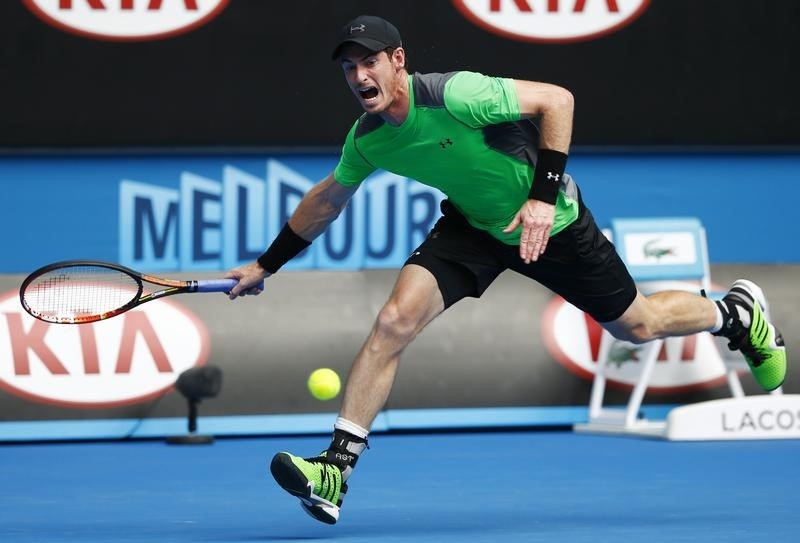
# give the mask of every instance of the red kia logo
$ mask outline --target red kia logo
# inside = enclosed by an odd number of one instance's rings
[[[593,39],[614,32],[631,23],[647,9],[651,0],[452,0],[457,9],[469,20],[484,29],[507,38],[524,41],[551,43],[573,42]]]
[[[20,308],[18,293],[13,290],[0,297],[0,387],[16,395],[38,402],[77,407],[97,408],[139,403],[153,398],[167,391],[174,383],[180,373],[194,366],[205,364],[208,358],[209,342],[207,329],[199,319],[173,301],[163,300],[152,301],[115,318],[91,324],[79,325],[50,324],[32,318]]]
[[[667,338],[658,357],[648,388],[650,392],[669,394],[704,389],[724,383],[726,378],[726,366],[716,338],[706,333],[691,336]],[[541,330],[544,343],[551,356],[574,374],[588,380],[593,378],[599,355],[602,328],[595,320],[557,296],[548,304],[542,317]],[[640,357],[641,346],[614,339],[605,373],[609,384],[622,388],[632,387],[637,381],[641,372]]]
[[[62,30],[86,37],[115,41],[138,41],[160,39],[174,36],[197,28],[207,23],[218,15],[231,0],[23,0],[24,4],[35,14],[44,21]]]

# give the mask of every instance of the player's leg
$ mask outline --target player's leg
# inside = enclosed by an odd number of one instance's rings
[[[703,330],[728,338],[730,350],[741,350],[757,382],[766,390],[771,391],[782,385],[786,372],[786,354],[783,337],[780,332],[766,317],[767,302],[762,290],[753,282],[741,279],[734,282],[727,294],[719,301],[712,301],[702,296],[680,291],[664,291],[645,297],[639,294],[631,305],[620,318],[602,325],[616,337],[639,343],[661,337],[692,334]]]
[[[271,464],[271,472],[280,486],[300,499],[304,510],[318,520],[331,524],[337,522],[343,495],[347,490],[346,481],[351,474],[360,455],[366,447],[368,429],[389,396],[403,350],[432,319],[444,310],[444,303],[435,277],[426,269],[417,265],[407,265],[401,271],[389,299],[381,310],[366,341],[355,359],[346,384],[342,408],[334,430],[331,446],[316,457],[304,459],[288,453],[277,453]]]
[[[640,343],[663,337],[686,335],[707,331],[727,338],[731,349],[741,351],[757,382],[767,391],[775,390],[784,382],[786,371],[786,353],[782,335],[766,317],[767,302],[762,290],[751,281],[737,280],[721,301],[713,301],[703,296],[684,291],[663,291],[646,297],[637,291],[630,305],[620,314],[618,309],[632,287],[632,281],[611,244],[594,234],[596,246],[591,256],[582,256],[579,260],[589,265],[577,264],[572,267],[584,275],[577,281],[595,291],[576,295],[568,288],[566,298],[590,314],[617,338]],[[593,261],[599,255],[603,262]]]
[[[589,210],[581,204],[579,219],[549,240],[547,251],[539,261],[530,265],[519,264],[519,259],[508,267],[536,279],[593,317],[617,338],[640,343],[657,338],[708,331],[728,338],[730,348],[741,350],[759,384],[768,391],[782,385],[786,369],[786,355],[783,340],[779,332],[765,317],[766,301],[760,288],[750,281],[740,280],[735,282],[722,301],[714,302],[700,295],[682,291],[665,291],[646,297],[639,293],[629,273],[613,246],[597,227]]]
[[[402,351],[430,321],[444,310],[444,302],[435,277],[426,269],[417,265],[408,265],[402,269],[390,298],[380,312],[366,341],[355,360],[348,378],[340,416],[364,428],[369,428],[378,412],[386,402],[393,384]]]
[[[614,337],[635,343],[642,343],[658,338],[685,335],[711,330],[716,323],[717,311],[714,302],[697,294],[683,291],[662,291],[646,297],[638,292],[633,302],[621,316],[614,320],[601,323]]]
[[[346,484],[361,453],[366,449],[368,431],[375,417],[388,398],[399,364],[402,351],[430,321],[443,311],[464,297],[479,297],[503,269],[499,261],[486,246],[486,237],[479,235],[446,202],[442,207],[444,214],[428,237],[407,260],[388,300],[380,312],[367,339],[355,359],[346,385],[342,407],[329,448],[317,457],[304,459],[287,453],[280,453],[273,459],[271,470],[277,482],[286,490],[300,498],[303,509],[316,519],[334,524],[338,519],[342,496],[347,490]]]

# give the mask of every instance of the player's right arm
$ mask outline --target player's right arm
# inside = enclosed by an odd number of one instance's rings
[[[248,294],[257,295],[262,291],[255,286],[278,270],[269,271],[269,266],[262,265],[267,261],[274,261],[277,253],[278,261],[287,260],[303,249],[322,233],[339,215],[359,186],[346,186],[336,181],[333,172],[313,187],[306,193],[283,229],[266,253],[256,261],[236,268],[226,273],[225,277],[238,279],[239,283],[228,293],[230,300]]]
[[[230,292],[231,299],[248,294],[257,294],[261,292],[256,286],[265,278],[273,274],[284,264],[301,252],[335,220],[365,178],[375,170],[375,166],[369,163],[357,149],[355,141],[355,134],[358,124],[358,120],[348,133],[339,162],[334,171],[313,187],[305,195],[286,224],[267,250],[257,261],[229,271],[225,277],[238,279],[239,283]]]
[[[310,242],[322,233],[339,215],[359,186],[346,186],[336,181],[332,172],[307,192],[293,214],[288,221],[290,228],[300,237]]]
[[[339,162],[333,172],[312,188],[304,197],[287,223],[290,229],[301,238],[310,242],[323,232],[332,221],[336,219],[360,185],[362,181],[374,171],[375,167],[369,163],[357,149],[355,141],[355,133],[360,121],[356,121],[348,133],[343,147]]]

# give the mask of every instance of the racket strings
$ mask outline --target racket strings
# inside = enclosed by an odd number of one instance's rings
[[[47,320],[58,322],[79,320],[107,314],[126,306],[138,296],[139,284],[136,279],[121,271],[97,266],[73,266],[53,270],[38,277],[27,286],[24,293],[25,302],[31,310]]]

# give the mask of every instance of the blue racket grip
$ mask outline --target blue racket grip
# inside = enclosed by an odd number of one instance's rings
[[[198,280],[195,292],[228,292],[239,283],[237,279],[217,279],[215,280]],[[264,286],[262,281],[257,287],[263,290]]]

